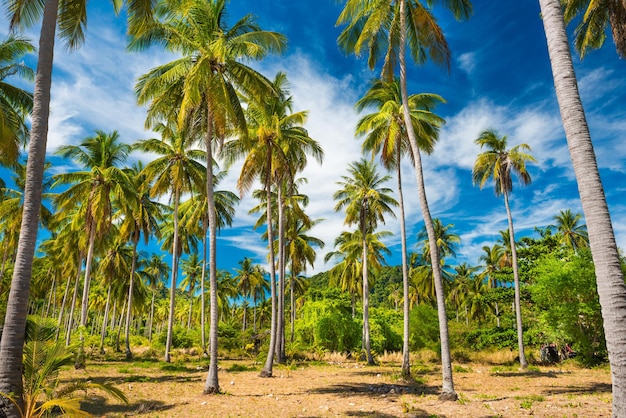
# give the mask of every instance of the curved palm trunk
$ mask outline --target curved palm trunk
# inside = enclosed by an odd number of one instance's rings
[[[72,281],[71,282],[71,278],[68,281],[64,294],[60,308],[58,318],[57,324],[57,328],[55,332],[55,342],[57,342],[59,338],[60,332],[61,327],[62,329],[63,322],[63,318],[64,312]]]
[[[361,229],[363,250],[362,253],[362,268],[363,290],[363,343],[366,354],[367,364],[370,365],[375,365],[375,363],[371,353],[370,334],[369,319],[369,292],[368,273],[366,229],[365,225],[366,221],[366,215],[367,209],[361,209],[365,212],[361,216]]]
[[[596,159],[579,93],[559,0],[540,0],[541,8],[557,97],[579,191],[582,206],[586,221],[602,311],[607,346],[612,376],[613,416],[618,417],[626,416],[626,328],[626,288],[607,204],[597,165]]]
[[[401,245],[403,288],[404,301],[403,306],[403,346],[402,369],[402,375],[405,379],[410,377],[410,361],[409,338],[409,315],[410,311],[408,294],[409,292],[409,284],[407,262],[406,233],[405,218],[401,172],[401,150],[398,145],[396,153],[397,159],[398,203],[399,201],[400,218]],[[396,308],[397,310],[397,301]]]
[[[267,228],[269,255],[270,273],[271,305],[271,315],[270,340],[267,359],[263,369],[260,373],[260,377],[271,377],[273,368],[274,354],[276,345],[277,329],[277,296],[275,267],[275,263],[273,247],[272,209],[271,200],[271,152],[268,148],[267,163],[268,170],[265,187],[266,188],[267,220]]]
[[[454,389],[450,351],[446,310],[445,305],[445,299],[439,254],[436,242],[436,237],[425,190],[421,158],[409,111],[406,75],[406,49],[405,0],[400,1],[400,49],[399,53],[400,71],[400,83],[404,118],[415,164],[416,181],[421,209],[429,241],[431,262],[436,294],[440,333],[442,368],[442,392],[439,399],[446,400],[457,400],[458,396]]]
[[[106,303],[105,304],[105,308],[102,325],[101,332],[101,337],[99,350],[101,354],[105,354],[104,346],[105,342],[107,327],[109,307],[110,307],[110,302],[112,287],[111,283],[108,286]]]
[[[216,265],[217,261],[216,244],[217,218],[215,207],[213,184],[213,175],[212,166],[213,162],[212,141],[213,137],[211,112],[209,108],[208,117],[208,127],[205,139],[207,154],[207,182],[206,186],[208,211],[210,248],[209,259],[210,299],[210,331],[209,335],[210,357],[209,369],[204,389],[204,394],[215,393],[219,393],[220,390],[218,376],[218,310],[217,268]]]
[[[283,364],[286,360],[285,349],[285,262],[284,239],[284,208],[283,201],[282,186],[278,185],[277,189],[278,217],[278,247],[279,269],[279,276],[277,298],[277,330],[276,355],[279,363]]]
[[[206,305],[205,298],[205,289],[206,269],[207,247],[207,237],[208,227],[206,218],[203,218],[202,222],[203,224],[203,261],[201,277],[201,336],[202,352],[204,356],[208,355],[206,351],[206,342],[205,321],[206,323],[205,314],[205,309]]]
[[[134,287],[134,278],[136,266],[136,259],[137,247],[139,239],[139,233],[133,240],[133,252],[132,256],[131,269],[129,281],[128,302],[127,301],[128,307],[126,318],[125,329],[125,347],[126,351],[125,353],[126,359],[132,359],[132,353],[130,347],[130,326],[132,315],[132,302]]]
[[[517,255],[514,234],[513,222],[508,197],[508,193],[504,193],[504,200],[507,213],[512,260],[514,279],[514,287],[515,295],[514,299],[516,319],[516,324],[518,340],[519,358],[521,368],[527,368],[528,364],[525,357],[523,339],[523,331],[521,309],[520,284],[519,279],[519,272],[517,260]]]
[[[152,342],[152,331],[153,327],[154,311],[155,292],[153,289],[152,293],[150,310],[149,319],[149,326],[147,327],[148,331],[148,335],[147,336],[149,340],[149,342]]]
[[[66,347],[70,345],[72,331],[76,304],[77,303],[78,291],[80,280],[82,260],[82,257],[79,257],[78,270],[73,293],[71,306],[66,329],[66,338],[65,343]]]
[[[173,220],[174,228],[172,250],[172,268],[171,277],[170,302],[168,320],[168,326],[164,361],[169,363],[171,359],[170,351],[172,344],[172,336],[174,323],[175,303],[175,297],[177,282],[179,245],[178,240],[178,209],[180,197],[179,191],[175,190],[174,203]]]
[[[18,405],[23,406],[22,358],[32,271],[32,265],[36,244],[42,195],[42,187],[48,128],[52,67],[56,25],[59,0],[48,0],[45,4],[39,44],[39,55],[34,90],[34,103],[32,115],[32,126],[29,145],[22,220],[10,291],[8,298],[0,348],[0,392],[15,394]],[[9,417],[19,417],[16,406],[5,400],[0,402],[0,412],[4,412]]]
[[[89,243],[88,250],[85,267],[85,273],[84,278],[82,300],[81,311],[81,315],[80,326],[86,326],[88,317],[88,304],[90,284],[90,276],[92,263],[93,259],[93,255],[95,244],[95,225],[91,225],[89,236]],[[81,334],[81,340],[83,337],[81,332]]]

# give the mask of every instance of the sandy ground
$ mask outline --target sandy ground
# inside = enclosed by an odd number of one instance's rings
[[[96,382],[109,381],[124,391],[129,399],[129,405],[120,404],[96,392],[90,392],[82,407],[96,416],[117,417],[135,416],[150,417],[346,417],[611,417],[610,373],[608,368],[582,369],[572,364],[553,366],[533,366],[525,372],[513,367],[473,364],[455,365],[454,382],[459,401],[445,403],[437,398],[442,385],[439,365],[413,366],[415,382],[407,383],[399,379],[399,365],[386,365],[367,367],[357,363],[323,364],[306,363],[288,366],[275,366],[273,378],[258,378],[260,366],[248,361],[220,362],[219,377],[222,395],[202,395],[206,373],[197,363],[167,365],[159,362],[120,362],[90,363],[86,371],[63,371],[62,379],[89,378]],[[235,367],[249,370],[235,371]]]

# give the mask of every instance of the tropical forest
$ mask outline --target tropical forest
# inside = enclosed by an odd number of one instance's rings
[[[105,4],[80,0],[4,1],[0,59],[0,418],[72,416],[139,417],[626,417],[626,259],[623,253],[623,165],[607,168],[607,156],[623,156],[621,142],[606,140],[604,132],[623,133],[623,113],[597,121],[620,100],[626,41],[626,0],[540,0],[531,6],[491,5],[479,0],[364,0],[281,2],[226,0],[118,0]],[[539,110],[507,111],[505,106],[470,115],[462,103],[471,94],[456,88],[492,65],[478,59],[480,51],[506,47],[507,40],[493,36],[472,53],[463,49],[474,33],[464,26],[482,14],[494,18],[501,11],[530,7],[534,26],[520,44],[536,39],[543,53],[518,62],[506,83],[491,76],[492,85],[511,90],[521,78],[532,85],[529,67],[546,74]],[[344,66],[351,68],[330,87],[318,83],[322,72],[327,80]],[[531,90],[512,93],[511,108],[533,94]],[[127,74],[129,99],[118,93],[120,74]],[[559,152],[547,153],[549,140]],[[477,109],[490,103],[474,100]]]

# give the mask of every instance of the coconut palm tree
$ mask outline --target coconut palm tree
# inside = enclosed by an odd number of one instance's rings
[[[281,194],[284,181],[290,182],[298,171],[304,169],[307,153],[321,163],[323,153],[318,143],[310,137],[303,127],[307,118],[307,111],[292,112],[293,102],[289,92],[285,73],[277,73],[272,85],[276,94],[262,99],[250,101],[247,110],[249,132],[247,136],[224,145],[224,157],[229,165],[243,157],[244,161],[237,184],[239,190],[242,195],[249,190],[255,180],[260,178],[264,186],[265,194],[267,235],[269,250],[270,280],[271,297],[273,302],[273,310],[277,308],[276,276],[275,271],[273,214],[272,199],[272,185]],[[264,367],[261,372],[261,377],[271,377],[274,357],[278,337],[278,316],[283,314],[277,311],[271,327],[269,354]],[[276,200],[280,209],[283,200],[279,195]],[[282,248],[279,242],[279,252]],[[278,285],[284,287],[284,283]]]
[[[368,364],[374,364],[370,349],[369,328],[369,296],[368,273],[368,255],[369,251],[367,240],[368,234],[372,234],[377,226],[379,221],[384,223],[384,217],[387,213],[395,217],[392,207],[398,205],[397,201],[391,197],[391,190],[382,185],[389,180],[389,176],[380,176],[377,171],[375,165],[364,159],[363,160],[351,163],[348,169],[351,176],[342,176],[342,181],[336,183],[343,187],[332,196],[337,202],[335,206],[335,211],[345,209],[346,215],[344,223],[348,225],[357,224],[361,235],[363,296],[364,347],[366,352]]]
[[[85,139],[78,146],[70,145],[60,147],[57,154],[65,158],[69,158],[81,165],[85,170],[58,174],[54,176],[54,186],[65,185],[71,185],[68,189],[58,194],[54,200],[59,211],[67,211],[80,205],[85,208],[85,232],[88,238],[87,255],[85,261],[85,267],[80,326],[86,326],[88,318],[88,305],[91,271],[96,240],[106,235],[111,228],[114,211],[113,201],[124,201],[132,199],[134,195],[130,186],[131,182],[128,175],[119,165],[124,163],[131,150],[131,146],[120,141],[119,134],[115,131],[109,134],[96,129],[96,135]]]
[[[574,46],[583,59],[588,49],[597,49],[602,47],[606,39],[606,28],[610,27],[614,44],[617,52],[621,58],[626,58],[626,2],[622,0],[566,0],[562,2],[565,6],[563,11],[565,22],[568,23],[582,15],[575,30],[575,35]]]
[[[522,321],[521,314],[520,287],[513,223],[509,202],[509,196],[513,188],[513,175],[517,176],[523,185],[529,184],[531,179],[526,167],[527,162],[532,162],[536,161],[533,156],[528,153],[530,146],[524,143],[515,146],[507,150],[508,141],[506,136],[499,137],[497,132],[493,130],[484,130],[474,142],[486,150],[477,156],[472,173],[473,183],[482,189],[489,180],[493,180],[496,196],[503,195],[508,221],[509,239],[511,250],[515,289],[515,304],[520,366],[525,369],[528,365],[524,354]]]
[[[424,63],[429,56],[434,62],[449,64],[450,52],[443,31],[432,14],[431,10],[418,0],[388,0],[377,2],[372,2],[365,0],[348,0],[338,19],[337,24],[348,24],[339,36],[338,43],[345,50],[360,56],[365,48],[369,55],[368,66],[373,70],[380,58],[384,57],[381,79],[392,80],[397,65],[399,70],[404,122],[411,120],[408,96],[407,82],[406,47],[408,41],[411,58],[418,64]],[[441,399],[456,400],[458,396],[454,390],[445,307],[445,300],[443,296],[443,281],[440,270],[436,267],[433,272],[438,292],[437,299],[442,357],[442,373],[443,381]],[[411,123],[405,123],[414,164],[420,204],[425,224],[430,237],[431,245],[435,245],[434,231],[426,194],[420,153],[416,134]],[[469,0],[451,0],[443,3],[457,19],[468,17],[473,11]],[[431,252],[433,266],[440,266],[434,246]],[[430,0],[426,4],[431,7],[436,1]]]
[[[173,229],[172,240],[172,256],[170,298],[170,307],[165,354],[165,361],[170,362],[170,352],[174,318],[175,296],[177,285],[179,251],[179,204],[183,193],[193,191],[203,183],[204,166],[199,162],[206,158],[206,152],[193,148],[195,138],[187,136],[187,132],[180,131],[173,125],[160,124],[155,128],[162,136],[162,140],[154,138],[137,142],[134,148],[147,152],[153,153],[159,156],[147,164],[143,170],[143,175],[150,186],[150,196],[155,197],[169,193],[172,207],[172,225]]]
[[[155,254],[152,254],[143,267],[141,274],[146,280],[152,292],[150,312],[147,329],[148,331],[148,338],[151,343],[152,337],[155,295],[160,283],[161,284],[164,282],[169,272],[169,265],[163,260],[164,255],[159,256]]]
[[[171,51],[182,53],[182,57],[155,69],[141,77],[136,89],[140,103],[150,103],[149,114],[161,117],[170,113],[170,108],[174,104],[179,108],[178,119],[179,128],[191,121],[200,121],[207,154],[206,181],[210,242],[209,270],[211,293],[211,352],[209,369],[204,393],[219,393],[217,359],[217,272],[216,238],[217,224],[213,191],[213,142],[216,138],[221,143],[226,136],[228,128],[233,128],[242,135],[246,135],[246,122],[237,91],[263,98],[271,88],[270,83],[259,73],[241,62],[247,60],[260,60],[270,53],[283,51],[285,39],[281,34],[261,30],[251,15],[247,15],[229,28],[226,24],[226,0],[198,0],[183,2],[166,0],[161,3],[157,11],[158,19],[131,40],[130,49],[143,49],[154,43],[162,43]]]
[[[24,341],[24,336],[33,260],[37,238],[38,219],[41,202],[43,174],[48,130],[50,95],[52,80],[53,54],[56,35],[57,21],[61,35],[70,49],[77,49],[83,43],[86,24],[86,1],[82,0],[73,3],[73,7],[59,7],[59,0],[52,0],[44,2],[26,2],[9,0],[5,6],[9,12],[10,30],[26,28],[41,22],[39,41],[38,62],[34,88],[31,130],[29,142],[25,196],[25,207],[11,289],[8,301],[2,341],[0,345],[0,357],[4,359],[0,368],[0,392],[15,393],[18,405],[22,405],[22,393],[23,387],[21,369],[15,364],[21,364]],[[126,3],[129,26],[129,33],[133,33],[151,15],[153,2],[148,0],[118,1],[113,3],[117,14]],[[5,405],[1,408],[11,417],[17,416],[17,410],[10,405]]]
[[[33,98],[32,94],[14,86],[7,81],[12,77],[17,77],[30,82],[34,81],[34,71],[20,61],[24,55],[34,52],[35,48],[28,39],[15,35],[11,35],[0,43],[0,165],[11,166],[17,163],[20,153],[20,148],[26,144],[26,139],[29,133],[25,120],[31,114],[33,103]],[[0,188],[4,186],[0,180]]]
[[[187,322],[187,329],[190,329],[193,307],[193,302],[195,290],[201,279],[203,268],[202,264],[196,252],[194,252],[186,259],[181,262],[182,271],[184,275],[184,277],[180,284],[181,290],[187,289],[189,300],[189,310]]]
[[[488,288],[493,289],[499,287],[499,282],[496,275],[503,266],[502,261],[506,252],[503,246],[495,244],[491,247],[487,246],[483,246],[482,249],[484,253],[479,258],[479,262],[483,262],[483,270],[480,276],[483,279],[487,279],[487,284]],[[500,326],[500,314],[498,301],[495,301],[494,306],[495,306],[496,324],[499,329]]]
[[[556,222],[555,228],[556,228],[560,243],[576,252],[579,248],[587,248],[589,245],[589,240],[586,225],[579,223],[582,217],[581,213],[573,214],[570,209],[564,211],[562,210],[553,218]]]
[[[626,347],[622,342],[626,332],[626,288],[620,258],[592,143],[583,107],[579,94],[560,2],[555,0],[539,0],[552,69],[557,98],[580,195],[584,215],[587,225],[591,252],[593,258],[612,375],[613,391],[613,416],[626,416]]]
[[[363,151],[371,151],[372,155],[380,154],[383,165],[388,169],[396,168],[400,217],[400,223],[402,254],[403,291],[408,294],[409,285],[405,221],[401,169],[401,159],[410,147],[404,125],[400,87],[398,78],[390,82],[385,82],[381,80],[374,80],[366,94],[356,103],[356,109],[361,112],[371,106],[378,110],[361,118],[357,125],[356,131],[357,135],[366,135],[363,145]],[[443,119],[433,114],[430,110],[438,103],[443,102],[442,97],[432,94],[420,94],[409,96],[409,103],[414,130],[418,135],[418,142],[421,150],[429,154],[433,150],[435,142],[438,136],[438,129],[444,123]],[[409,345],[409,299],[405,298],[403,309],[404,320],[402,373],[405,378],[410,377]]]

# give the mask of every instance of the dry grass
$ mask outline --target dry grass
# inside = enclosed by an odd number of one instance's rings
[[[581,369],[570,362],[556,367],[533,366],[527,370],[520,370],[509,362],[494,366],[494,361],[454,364],[454,381],[459,400],[455,402],[443,402],[438,399],[441,383],[441,370],[432,353],[420,353],[412,356],[413,382],[400,380],[400,358],[396,352],[379,355],[380,365],[371,367],[349,360],[339,354],[327,353],[328,358],[336,363],[305,362],[274,366],[274,378],[259,378],[260,365],[252,361],[221,361],[219,375],[222,395],[202,395],[208,360],[188,362],[177,361],[171,364],[152,361],[90,363],[86,371],[67,370],[62,373],[62,379],[89,378],[97,382],[110,381],[125,392],[130,401],[129,405],[120,405],[91,393],[83,406],[96,416],[117,417],[133,416],[152,417],[322,417],[339,416],[412,417],[611,417],[610,373],[607,368]]]

